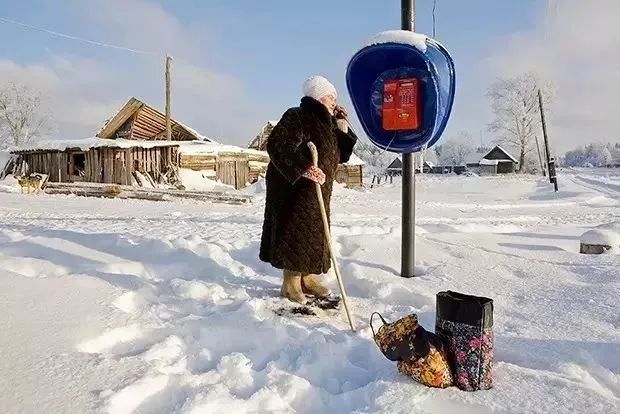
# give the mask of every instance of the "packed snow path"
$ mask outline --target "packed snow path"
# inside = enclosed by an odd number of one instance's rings
[[[591,227],[620,219],[619,177],[581,172],[560,177],[561,192],[555,196],[550,185],[534,177],[419,177],[417,259],[419,277],[407,280],[398,277],[400,250],[400,188],[397,183],[362,192],[338,189],[334,199],[332,224],[343,275],[359,331],[352,335],[345,319],[282,318],[271,312],[279,304],[280,273],[257,260],[263,210],[259,187],[255,205],[236,207],[194,202],[160,203],[0,193],[0,394],[0,411],[5,412],[220,413],[267,412],[333,413],[486,412],[618,412],[620,400],[620,255],[614,254],[595,256],[578,254],[580,235]],[[434,329],[434,296],[445,288],[495,299],[496,370],[494,390],[474,393],[426,388],[397,373],[395,364],[385,359],[372,341],[367,319],[374,310],[392,320],[415,311],[426,328]],[[337,291],[334,275],[328,275],[329,285]]]

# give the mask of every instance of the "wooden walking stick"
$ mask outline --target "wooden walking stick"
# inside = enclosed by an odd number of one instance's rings
[[[355,332],[355,327],[349,310],[347,298],[345,290],[340,273],[336,257],[333,251],[330,229],[326,211],[322,195],[321,184],[315,183],[316,192],[321,212],[325,236],[325,240],[328,246],[331,259],[336,275],[339,286],[346,315],[352,331]],[[318,168],[318,152],[316,146],[311,142],[307,142],[311,152],[313,165]]]

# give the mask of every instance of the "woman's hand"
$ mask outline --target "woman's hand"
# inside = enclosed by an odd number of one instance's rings
[[[334,115],[337,119],[341,119],[346,120],[348,117],[348,113],[346,109],[342,106],[340,105],[336,105],[334,109]]]
[[[314,166],[310,166],[303,174],[303,178],[304,177],[312,181],[321,185],[325,183],[326,178],[325,173],[319,168]]]

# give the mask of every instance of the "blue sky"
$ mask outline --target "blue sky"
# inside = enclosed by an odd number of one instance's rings
[[[344,83],[345,67],[354,50],[373,34],[400,26],[400,1],[318,0],[310,1],[188,0],[166,1],[128,0],[61,0],[52,2],[40,0],[0,1],[0,16],[76,36],[153,52],[159,56],[148,56],[97,47],[0,22],[0,73],[3,79],[28,84],[44,93],[57,126],[55,135],[67,139],[93,135],[101,124],[130,96],[141,97],[159,108],[163,107],[163,54],[170,53],[175,59],[173,70],[173,116],[222,142],[242,144],[250,140],[266,119],[277,119],[286,108],[297,104],[303,79],[318,72],[331,79],[339,89],[343,102],[348,104]],[[499,1],[495,0],[437,0],[436,36],[452,53],[457,66],[458,92],[453,115],[444,139],[464,129],[474,136],[474,144],[494,138],[485,130],[491,115],[484,95],[489,84],[499,76],[509,76],[518,70],[544,69],[542,74],[557,78],[558,69],[569,83],[571,74],[552,62],[540,62],[540,48],[527,46],[554,38],[543,26],[560,33],[571,23],[569,18],[583,16],[578,0],[567,0],[562,7],[562,19],[557,19],[558,0]],[[417,0],[416,31],[430,34],[432,29],[432,0]],[[608,7],[616,7],[613,0],[593,0],[601,7],[593,20]],[[611,126],[597,133],[593,140],[616,134]],[[561,142],[568,147],[578,142],[576,137]]]

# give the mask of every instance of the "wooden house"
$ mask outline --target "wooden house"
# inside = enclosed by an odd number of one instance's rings
[[[62,141],[58,140],[39,142],[32,146],[19,148],[10,153],[18,156],[18,171],[42,173],[48,175],[49,182],[87,182],[129,185],[135,184],[144,185],[143,180],[163,181],[173,177],[177,174],[179,143],[167,141],[145,142],[122,139],[110,140],[112,139],[90,138],[91,139]]]
[[[360,188],[363,184],[363,168],[365,164],[363,160],[362,160],[354,154],[352,154],[348,162],[345,163],[338,166],[335,179],[337,183],[345,184],[347,188]]]
[[[402,175],[402,172],[403,164],[401,159],[399,155],[390,163],[386,169],[388,175]]]
[[[476,171],[482,174],[488,175],[513,173],[517,170],[518,162],[510,153],[497,144],[496,146],[481,155],[477,152],[472,154],[467,162],[467,167]]]
[[[262,151],[266,151],[266,147],[268,139],[275,126],[277,125],[278,121],[270,120],[264,125],[258,135],[249,143],[248,148]]]

